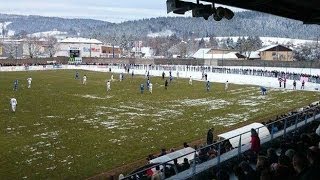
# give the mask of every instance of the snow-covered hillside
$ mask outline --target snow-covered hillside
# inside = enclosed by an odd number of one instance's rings
[[[175,33],[174,32],[170,30],[166,30],[164,31],[152,33],[150,33],[146,36],[154,38],[157,37],[166,37],[171,36]]]
[[[8,29],[8,25],[9,25],[13,22],[2,22],[4,23],[0,23],[0,36],[3,37],[3,36],[5,37],[9,37],[14,35],[15,33],[15,31]]]
[[[53,31],[39,32],[27,35],[30,37],[36,37],[38,38],[52,36],[61,36],[69,34],[67,32],[63,32],[56,30],[51,30]]]

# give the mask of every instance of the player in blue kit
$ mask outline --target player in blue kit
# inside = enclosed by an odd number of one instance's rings
[[[18,90],[18,81],[17,78],[14,82],[14,86],[13,90],[16,91]]]
[[[210,90],[210,81],[207,81],[206,85],[206,89],[208,93]]]
[[[142,95],[144,92],[144,84],[141,84],[140,87],[140,91]]]

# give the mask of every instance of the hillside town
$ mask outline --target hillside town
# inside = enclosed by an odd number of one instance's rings
[[[257,60],[280,61],[299,61],[320,59],[320,51],[318,47],[318,41],[265,37],[212,37],[182,39],[173,34],[151,37],[141,40],[128,40],[124,38],[116,39],[108,41],[94,38],[87,38],[79,36],[68,37],[67,33],[54,30],[52,31],[44,32],[25,35],[24,37],[20,38],[2,35],[0,43],[0,59],[15,59],[65,57],[77,59],[86,58],[142,58],[146,59],[161,58],[170,58],[174,59],[183,58],[187,59],[224,60]]]

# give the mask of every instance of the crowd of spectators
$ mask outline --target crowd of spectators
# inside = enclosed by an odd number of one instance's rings
[[[320,83],[320,75],[315,75],[304,73],[300,73],[288,72],[272,70],[272,71],[260,69],[240,68],[229,68],[221,67],[199,66],[181,66],[177,65],[173,66],[163,65],[149,65],[127,64],[115,64],[92,62],[85,62],[80,65],[87,65],[110,66],[118,66],[118,68],[131,69],[144,69],[153,70],[188,71],[198,71],[204,73],[210,72],[214,73],[233,74],[249,75],[258,76],[270,77],[279,78],[284,78],[292,80],[296,80],[300,81],[301,77],[307,78],[308,82],[316,83]],[[45,65],[49,65],[50,63],[40,61],[35,63],[29,63],[21,61],[21,62],[14,63],[10,62],[6,62],[0,63],[0,67],[3,66],[24,66],[26,65],[30,66]]]
[[[310,179],[308,178],[301,178],[306,176],[315,175],[320,179],[320,174],[314,174],[320,172],[320,168],[317,172],[313,169],[319,168],[320,156],[319,144],[320,140],[320,125],[318,129],[318,135],[315,134],[315,129],[320,124],[318,122],[310,124],[302,130],[295,131],[291,134],[280,140],[274,140],[271,147],[266,149],[260,147],[260,140],[257,133],[253,128],[251,131],[251,147],[249,151],[243,154],[240,159],[233,161],[222,168],[215,168],[209,173],[204,174],[203,179],[229,179],[231,174],[235,175],[239,180],[269,179]],[[155,173],[145,173],[144,179],[157,179],[158,175],[166,178],[186,170],[190,168],[194,162],[198,164],[205,162],[229,151],[234,149],[228,140],[224,140],[218,142],[213,139],[213,129],[209,129],[207,136],[207,143],[199,147],[195,145],[196,153],[196,158],[191,160],[185,158],[182,164],[178,163],[177,159],[173,160],[176,170],[168,168],[160,170],[159,166]],[[314,103],[300,110],[294,111],[277,117],[267,122],[263,123],[270,131],[274,133],[292,125],[297,122],[303,121],[307,118],[313,117],[314,113],[320,114],[320,107],[319,103]],[[174,151],[174,149],[167,150],[162,148],[160,155],[149,155],[147,159],[149,161],[155,158],[163,156]],[[183,145],[184,148],[189,147],[188,143],[184,142]],[[311,161],[318,165],[313,166]]]

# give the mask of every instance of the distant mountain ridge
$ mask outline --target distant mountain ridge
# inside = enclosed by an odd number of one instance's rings
[[[201,18],[183,17],[162,17],[123,22],[124,23],[112,23],[100,20],[86,19],[72,19],[53,17],[48,17],[29,15],[31,16],[16,15],[0,14],[0,22],[13,22],[6,27],[15,32],[16,35],[23,34],[29,34],[48,31],[55,29],[59,31],[66,32],[71,36],[75,36],[79,34],[84,37],[97,38],[109,37],[118,38],[124,35],[133,39],[140,39],[148,36],[151,37],[156,34],[166,34],[160,32],[171,32],[177,36],[185,39],[195,37],[222,36],[264,36],[315,40],[320,34],[320,25],[303,25],[302,22],[297,21],[261,13],[249,11],[235,12],[235,17],[229,21],[225,19],[219,22],[214,21],[210,19],[207,21]]]

